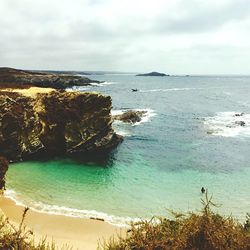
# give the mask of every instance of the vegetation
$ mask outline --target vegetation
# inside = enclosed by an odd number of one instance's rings
[[[131,228],[128,230],[125,238],[119,236],[117,241],[113,238],[106,242],[100,244],[99,249],[106,250],[187,250],[250,250],[250,214],[247,215],[247,219],[244,225],[235,220],[231,217],[224,217],[212,211],[211,206],[216,205],[211,201],[206,192],[206,198],[202,201],[204,206],[201,213],[177,214],[172,212],[175,218],[174,220],[163,218],[153,218],[149,221],[142,221],[138,223],[132,223]]]
[[[24,211],[20,225],[17,227],[10,223],[8,219],[3,216],[0,217],[0,250],[54,250],[58,249],[52,241],[52,243],[48,243],[46,239],[46,238],[37,243],[35,243],[33,233],[32,231],[26,229],[24,225],[24,220],[27,213],[29,209],[25,207]],[[63,250],[70,249],[66,245],[63,249]]]
[[[231,217],[224,217],[212,211],[211,206],[216,205],[211,201],[206,192],[206,197],[203,201],[203,210],[199,213],[180,214],[172,212],[174,220],[160,217],[154,217],[149,221],[143,220],[138,223],[132,223],[130,228],[124,238],[120,236],[110,239],[109,241],[100,243],[98,249],[101,250],[186,250],[250,250],[250,214],[247,215],[247,219],[245,223],[241,224]],[[0,250],[54,250],[58,249],[53,242],[49,244],[46,238],[35,244],[33,232],[25,228],[24,223],[25,217],[29,209],[25,207],[20,225],[16,227],[12,224],[4,216],[0,217]],[[65,245],[64,250],[71,249]]]

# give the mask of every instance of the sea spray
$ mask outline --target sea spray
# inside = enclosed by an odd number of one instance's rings
[[[205,129],[207,130],[207,133],[212,135],[226,137],[234,137],[238,136],[249,137],[250,135],[250,114],[246,114],[239,112],[217,112],[215,116],[207,117],[204,120]]]

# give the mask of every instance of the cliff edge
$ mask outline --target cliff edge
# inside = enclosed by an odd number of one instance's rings
[[[27,88],[33,86],[38,87],[59,89],[63,89],[74,86],[84,86],[89,85],[92,83],[100,83],[99,81],[93,80],[86,77],[67,74],[51,73],[32,71],[21,70],[5,67],[0,67],[0,88]]]
[[[38,93],[35,97],[31,96],[23,95],[17,92],[3,91],[0,92],[0,154],[11,161],[16,161],[33,157],[37,158],[41,157],[78,154],[85,156],[89,154],[96,153],[106,152],[117,146],[122,139],[122,137],[116,134],[112,128],[112,120],[110,112],[112,107],[111,97],[93,93],[68,92],[55,90],[47,93]]]

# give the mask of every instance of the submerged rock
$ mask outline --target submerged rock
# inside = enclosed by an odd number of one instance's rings
[[[41,87],[48,87],[58,89],[64,89],[68,87],[77,86],[84,86],[89,85],[92,83],[100,83],[99,81],[93,80],[86,77],[78,76],[63,74],[49,73],[33,71],[29,71],[19,70],[11,68],[7,68],[3,67],[4,68],[0,68],[0,88],[23,88],[32,86]]]
[[[112,105],[110,97],[94,93],[64,92],[66,91],[54,91],[49,93],[37,94],[36,98],[29,97],[13,92],[0,92],[0,154],[13,161],[34,157],[80,154],[86,155],[93,153],[106,152],[116,147],[122,138],[113,131],[112,126],[112,119],[110,113]]]
[[[114,115],[113,118],[114,120],[118,120],[124,122],[133,124],[137,122],[140,122],[141,121],[143,116],[148,112],[146,111],[138,111],[131,110],[127,111],[119,115]]]
[[[243,121],[236,121],[235,124],[241,126],[245,126],[247,124]]]
[[[243,111],[242,113],[236,113],[235,116],[238,117],[243,116],[244,115]]]

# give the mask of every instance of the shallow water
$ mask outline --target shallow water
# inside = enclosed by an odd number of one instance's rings
[[[250,142],[250,126],[249,122],[250,106],[249,96],[250,86],[250,77],[198,77],[136,77],[132,75],[105,75],[91,77],[96,79],[107,80],[105,85],[79,88],[83,91],[96,91],[112,96],[114,112],[129,109],[145,109],[150,111],[144,122],[133,126],[115,122],[114,127],[118,133],[125,135],[125,141],[103,162],[79,162],[67,159],[60,159],[44,162],[25,162],[11,165],[7,175],[7,190],[6,195],[15,199],[38,210],[84,217],[95,216],[100,216],[111,222],[120,224],[130,219],[139,217],[148,218],[155,214],[160,215],[167,214],[166,208],[181,210],[195,210],[200,209],[200,190],[203,185],[213,196],[215,202],[222,204],[219,210],[227,214],[231,213],[240,219],[244,219],[246,212],[250,212]],[[235,121],[245,121],[245,126],[238,126]],[[139,92],[131,92],[131,88],[138,88]],[[235,117],[235,114],[245,112],[241,117]]]

